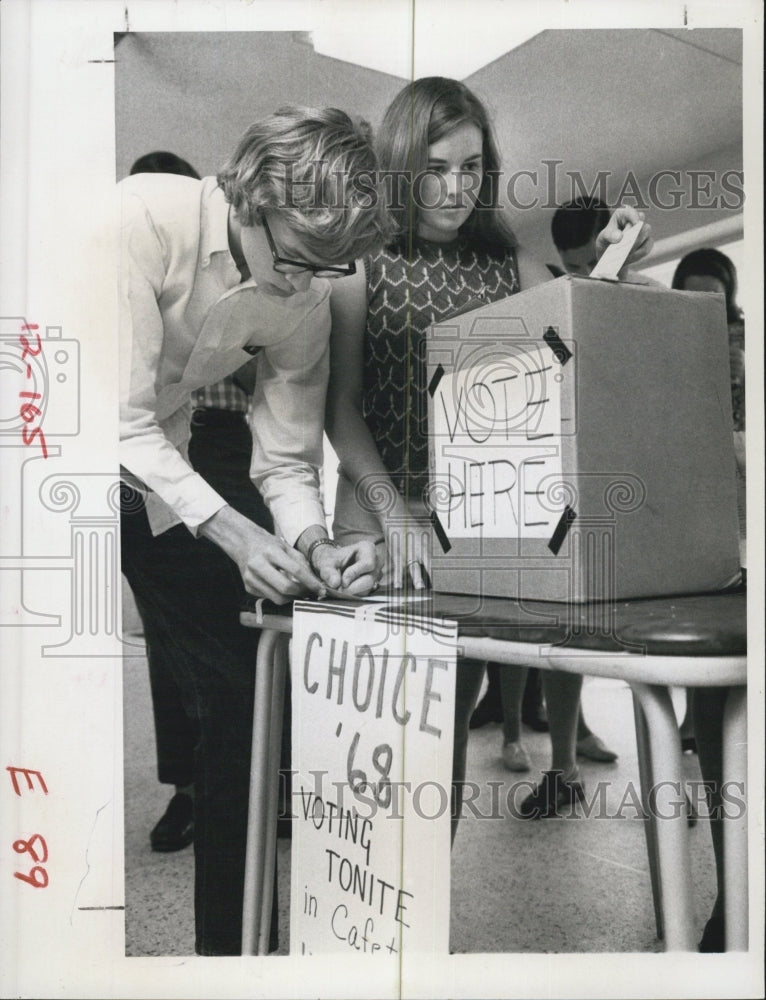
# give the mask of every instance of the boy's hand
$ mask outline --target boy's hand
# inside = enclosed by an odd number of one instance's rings
[[[343,596],[352,597],[366,596],[376,588],[380,575],[380,570],[377,564],[375,545],[369,541],[361,541],[348,546],[322,545],[315,548],[312,557],[312,567],[329,589],[341,592]]]
[[[277,604],[283,604],[308,592],[324,597],[326,588],[313,572],[304,556],[227,505],[201,525],[198,533],[209,539],[223,549],[238,566],[247,592],[258,597],[265,597]]]

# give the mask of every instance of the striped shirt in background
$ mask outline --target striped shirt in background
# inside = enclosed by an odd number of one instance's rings
[[[246,392],[236,385],[232,376],[227,376],[221,380],[209,386],[197,390],[192,393],[192,407],[197,408],[205,408],[225,410],[246,413],[249,405],[249,398]]]

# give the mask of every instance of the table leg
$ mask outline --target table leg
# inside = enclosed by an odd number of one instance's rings
[[[288,635],[279,635],[274,649],[273,662],[273,679],[268,738],[268,754],[265,779],[267,790],[264,843],[263,879],[260,922],[257,954],[262,955],[268,954],[276,863],[277,826],[279,802],[279,774],[286,680],[288,665],[288,649],[289,639]]]
[[[723,809],[731,814],[723,821],[724,856],[726,951],[746,951],[748,947],[748,863],[747,840],[747,810],[743,807],[741,816],[736,814],[737,804],[725,802]],[[723,727],[723,783],[739,796],[745,791],[747,768],[746,687],[732,687],[729,692],[724,710]],[[741,796],[746,802],[746,793]]]
[[[655,810],[651,808],[650,791],[654,783],[650,747],[645,717],[639,701],[634,691],[633,702],[642,808],[645,816],[644,825],[657,935],[661,941],[664,935],[661,884],[658,867],[658,853]]]
[[[256,666],[251,766],[243,909],[242,955],[256,955],[261,937],[261,927],[264,904],[264,873],[266,857],[266,833],[270,742],[269,738],[273,693],[274,659],[279,633],[264,629],[259,638]]]
[[[695,951],[696,947],[687,821],[683,786],[679,730],[668,688],[664,686],[632,682],[631,688],[638,699],[646,721],[654,784],[650,791],[651,805],[658,813],[655,824],[662,911],[667,951]]]

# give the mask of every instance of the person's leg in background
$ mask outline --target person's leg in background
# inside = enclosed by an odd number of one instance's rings
[[[485,662],[458,658],[456,671],[454,739],[451,801],[451,813],[452,819],[451,834],[453,843],[461,814],[463,797],[463,786],[466,775],[466,762],[470,720],[480,692],[485,670]]]
[[[501,671],[505,669],[505,665],[489,662],[486,669],[487,683],[486,691],[474,710],[470,722],[470,729],[477,729],[491,723],[502,723],[504,719],[504,707],[506,703],[501,692]],[[527,679],[519,694],[521,720],[526,726],[541,733],[549,730],[540,677],[540,671],[536,668],[525,668]],[[507,703],[514,719],[517,714],[515,701]],[[512,697],[513,685],[505,691],[508,697]]]
[[[489,662],[486,667],[487,689],[472,714],[469,723],[471,729],[477,729],[491,723],[501,723],[503,719],[503,711],[500,688],[500,665]]]
[[[480,728],[489,723],[503,722],[507,712],[512,715],[511,729],[505,732],[504,746],[517,741],[519,737],[514,737],[517,711],[515,689],[512,682],[502,691],[501,678],[506,674],[501,674],[502,664],[488,663],[487,668],[487,689],[472,715],[470,725],[472,729]],[[517,694],[521,701],[521,722],[535,731],[549,732],[549,722],[543,696],[541,672],[538,668],[528,668],[526,683],[523,687],[523,695]],[[582,708],[580,703],[577,731],[577,755],[599,763],[610,763],[616,761],[618,756],[615,752],[605,746],[604,742],[591,730],[585,721]]]
[[[552,751],[551,770],[543,772],[543,780],[531,794],[521,802],[519,811],[523,818],[544,818],[557,815],[557,810],[585,797],[576,760],[577,729],[582,681],[582,676],[558,671],[544,671],[543,684],[550,728]]]
[[[715,860],[717,887],[717,897],[712,913],[706,924],[699,946],[701,952],[721,952],[725,950],[724,891],[723,799],[721,794],[723,781],[723,717],[728,688],[696,688],[692,699],[694,728],[701,774],[705,783],[710,814],[710,828]]]
[[[527,680],[528,668],[499,664],[500,678],[500,687],[503,715],[503,739],[502,756],[505,767],[510,771],[523,772],[530,770],[531,765],[528,754],[521,741],[522,707],[523,694]]]
[[[530,666],[527,670],[527,679],[522,700],[521,717],[523,724],[538,732],[549,732],[547,713],[543,698],[541,669]]]
[[[611,763],[617,760],[618,756],[615,752],[605,746],[603,742],[596,734],[591,731],[584,718],[581,698],[580,700],[577,725],[576,746],[577,756],[584,757],[594,762],[601,763]]]

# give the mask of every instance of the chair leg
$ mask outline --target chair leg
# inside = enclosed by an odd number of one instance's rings
[[[656,819],[655,811],[651,808],[650,793],[653,783],[651,755],[645,717],[639,702],[634,692],[633,702],[642,808],[645,816],[644,825],[657,936],[660,941],[664,936],[661,887],[658,869]]]
[[[651,808],[657,812],[656,831],[658,866],[666,950],[695,951],[697,947],[692,896],[688,830],[683,785],[679,731],[668,687],[634,682],[631,687],[641,706],[646,723],[654,783],[649,792]]]
[[[724,808],[729,814],[723,822],[724,856],[724,891],[726,943],[726,951],[746,951],[748,947],[748,867],[746,794],[747,752],[746,687],[730,688],[724,711],[723,728],[723,777],[724,787],[729,789],[732,799],[735,792],[743,801],[741,814],[737,814],[737,802],[725,801]]]

